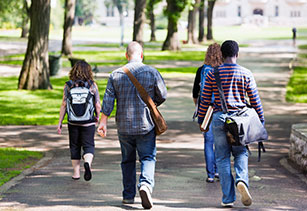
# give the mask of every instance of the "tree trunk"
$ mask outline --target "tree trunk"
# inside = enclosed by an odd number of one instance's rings
[[[29,23],[29,18],[25,16],[24,16],[22,20],[22,27],[21,38],[26,38],[28,34],[29,30],[28,21]]]
[[[198,2],[200,1],[196,0],[192,10],[189,10],[188,19],[188,37],[187,42],[191,44],[191,43],[196,44],[197,42],[195,36],[195,29],[196,17],[198,6]]]
[[[134,20],[133,37],[133,41],[136,41],[143,45],[143,32],[144,24],[146,20],[145,11],[146,4],[146,0],[135,0],[135,7]]]
[[[29,31],[29,24],[28,26],[29,18],[29,7],[27,1],[28,0],[24,0],[23,2],[22,17],[22,27],[21,38],[26,38]]]
[[[204,41],[205,37],[205,32],[204,28],[205,20],[205,10],[204,6],[205,4],[205,0],[201,0],[199,10],[199,31],[198,40],[200,43]]]
[[[167,37],[163,44],[162,50],[171,50],[175,51],[180,50],[179,42],[178,37],[178,31],[177,22],[173,20],[175,19],[169,18],[168,19],[168,30]]]
[[[207,40],[213,40],[212,27],[212,26],[213,10],[215,2],[215,0],[208,0],[207,16]]]
[[[154,12],[155,11],[151,10],[149,16],[150,14],[150,22],[151,32],[151,36],[150,41],[156,41],[155,30],[155,17]]]
[[[65,0],[65,6],[64,25],[63,37],[62,46],[62,54],[64,55],[71,56],[72,54],[72,28],[74,20],[75,14],[75,0]]]
[[[27,49],[25,57],[19,78],[18,88],[21,89],[35,90],[36,89],[52,89],[49,79],[48,47],[48,41],[50,18],[50,0],[36,0],[32,2],[30,10],[30,31],[28,41]]]

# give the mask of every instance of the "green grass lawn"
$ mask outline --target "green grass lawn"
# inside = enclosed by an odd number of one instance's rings
[[[292,75],[291,76],[287,86],[286,100],[290,102],[305,103],[307,103],[307,65],[305,66],[299,66],[295,67]]]
[[[298,64],[299,66],[294,67],[294,69],[287,86],[286,99],[286,100],[290,102],[303,103],[307,103],[307,62],[306,57],[307,59],[307,55],[306,53],[302,53],[298,55]],[[298,47],[301,49],[306,49],[307,45],[302,45]]]
[[[0,120],[0,125],[57,125],[59,116],[59,111],[62,100],[64,84],[68,79],[67,77],[59,78],[51,78],[51,83],[53,87],[53,90],[36,90],[32,91],[26,90],[17,90],[18,78],[16,77],[0,77],[0,111],[1,115]],[[106,87],[107,81],[106,79],[96,80],[99,89],[101,100],[104,93]],[[66,123],[66,120],[63,121]]]
[[[24,169],[29,168],[37,162],[44,155],[40,152],[36,152],[19,149],[9,148],[0,148],[0,186],[1,186],[12,178],[20,174]]]
[[[84,59],[92,65],[105,66],[123,65],[123,64],[127,63],[125,56],[125,50],[119,50],[115,51],[73,51],[73,57],[76,58]],[[151,64],[158,64],[162,61],[203,61],[206,52],[200,51],[183,51],[177,52],[152,50],[144,51],[144,63]],[[6,56],[0,58],[0,64],[17,65],[21,66],[23,62],[24,56],[25,55],[17,54],[15,55]],[[62,67],[71,67],[70,63],[67,57],[62,57]]]

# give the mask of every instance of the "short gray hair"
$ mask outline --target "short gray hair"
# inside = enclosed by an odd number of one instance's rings
[[[129,57],[133,57],[135,55],[140,54],[140,56],[143,51],[143,48],[142,47],[138,42],[134,41],[130,43],[129,44],[127,47],[126,52],[128,56]]]

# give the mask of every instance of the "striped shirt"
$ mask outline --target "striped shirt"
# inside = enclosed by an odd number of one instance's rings
[[[229,111],[236,111],[241,109],[246,106],[247,102],[246,97],[246,93],[249,98],[250,103],[252,107],[256,110],[261,121],[264,122],[264,117],[262,105],[260,99],[258,92],[256,83],[251,71],[237,64],[224,64],[218,67],[222,86],[224,93],[227,106]],[[205,81],[205,84],[201,94],[201,100],[198,112],[198,121],[200,125],[203,120],[211,100],[212,93],[214,93],[215,98],[214,103],[214,112],[222,111],[220,98],[214,74],[214,69],[209,71]]]
[[[150,110],[140,96],[135,87],[121,67],[111,73],[104,96],[103,101],[102,111],[106,116],[110,115],[113,109],[115,98],[117,101],[116,120],[118,133],[126,135],[141,135],[146,134],[154,128],[154,124],[150,114]],[[167,92],[165,84],[163,79],[159,72],[154,68],[137,61],[131,61],[126,65],[125,65],[136,78],[144,88],[152,99],[158,105],[162,104],[166,99]]]

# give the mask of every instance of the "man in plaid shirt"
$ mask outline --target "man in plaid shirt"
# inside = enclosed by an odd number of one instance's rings
[[[111,73],[104,96],[102,110],[101,120],[98,129],[98,133],[103,137],[107,135],[107,119],[113,110],[115,98],[117,101],[116,122],[122,155],[122,160],[121,164],[124,190],[123,193],[123,204],[129,204],[134,203],[134,198],[136,194],[136,150],[138,153],[139,159],[141,163],[141,172],[138,187],[142,202],[142,206],[146,209],[150,209],[152,206],[151,194],[154,186],[154,176],[156,157],[156,136],[154,128],[155,127],[148,108],[144,101],[141,98],[135,87],[123,70],[123,68],[119,68]],[[166,100],[167,90],[163,79],[159,72],[154,68],[142,63],[143,57],[143,50],[140,44],[136,42],[132,42],[127,46],[126,57],[129,63],[125,65],[149,94],[157,106],[161,104]]]

